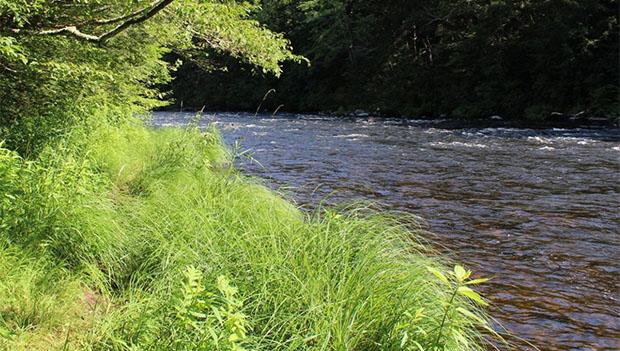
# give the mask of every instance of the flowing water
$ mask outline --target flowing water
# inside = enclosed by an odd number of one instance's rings
[[[442,122],[369,118],[347,119],[311,115],[261,116],[230,114],[204,115],[199,125],[217,124],[229,145],[239,142],[243,150],[249,149],[255,161],[241,162],[245,171],[266,179],[275,188],[285,188],[299,204],[316,205],[329,194],[327,202],[376,201],[388,208],[407,211],[425,218],[431,231],[438,235],[433,239],[456,259],[483,276],[494,278],[481,290],[493,303],[492,314],[510,331],[528,340],[542,350],[620,350],[620,133],[616,130],[562,129],[537,130],[497,128],[442,129]],[[154,114],[153,123],[160,126],[187,124],[194,114],[162,113]],[[533,349],[521,342],[519,350]]]

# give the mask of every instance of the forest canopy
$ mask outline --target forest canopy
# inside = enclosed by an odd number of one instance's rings
[[[209,109],[254,110],[266,92],[275,89],[262,106],[271,112],[281,105],[281,110],[304,111],[350,112],[359,109],[393,115],[417,115],[477,118],[495,115],[517,119],[546,119],[552,114],[618,117],[619,113],[618,2],[614,0],[492,0],[265,0],[252,13],[252,17],[258,19],[274,31],[285,33],[299,54],[309,58],[311,65],[287,64],[281,79],[264,75],[228,55],[219,56],[221,70],[201,71],[193,62],[186,62],[181,68],[173,85],[177,104]]]

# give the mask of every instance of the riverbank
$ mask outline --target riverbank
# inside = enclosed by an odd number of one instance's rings
[[[442,252],[464,262],[483,276],[495,278],[480,288],[494,304],[493,317],[517,335],[550,351],[564,351],[578,349],[613,349],[620,334],[613,311],[620,306],[614,296],[614,283],[618,270],[614,256],[620,244],[617,229],[620,189],[616,186],[620,147],[620,134],[617,129],[571,129],[463,128],[447,129],[419,120],[356,118],[310,115],[255,115],[251,113],[205,113],[199,123],[200,128],[216,125],[229,145],[237,145],[253,158],[237,162],[245,173],[266,179],[274,189],[283,189],[301,206],[312,209],[327,203],[346,203],[359,200],[380,203],[381,207],[421,216],[434,234],[433,241]],[[194,113],[153,113],[153,126],[183,126],[197,120]],[[529,345],[522,343],[516,349],[530,349]]]
[[[151,130],[129,123],[121,127],[102,126],[87,136],[73,137],[43,151],[35,160],[25,161],[6,149],[0,149],[0,186],[3,194],[0,204],[0,276],[0,346],[11,350],[88,349],[216,349],[220,350],[263,349],[360,349],[373,350],[410,349],[483,350],[483,338],[479,330],[488,327],[477,305],[485,303],[471,290],[464,288],[468,273],[457,267],[450,275],[439,257],[421,242],[420,230],[414,221],[357,207],[340,211],[325,209],[308,214],[298,210],[294,205],[234,168],[234,154],[222,146],[218,132],[211,129],[203,133],[194,128]]]

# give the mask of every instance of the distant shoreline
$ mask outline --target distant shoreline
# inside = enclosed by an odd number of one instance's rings
[[[259,112],[258,115],[265,116],[271,115],[275,116],[310,115],[339,117],[345,119],[362,119],[366,118],[377,119],[395,119],[423,121],[428,121],[429,125],[449,129],[474,128],[520,128],[535,129],[566,128],[570,129],[581,128],[594,128],[617,129],[620,133],[620,117],[611,118],[603,117],[578,117],[560,114],[539,120],[511,119],[494,116],[478,118],[469,118],[442,116],[406,116],[390,114],[372,113],[359,110],[344,113],[325,111],[279,111],[275,115],[270,111]],[[154,110],[164,112],[177,112],[196,113],[201,112],[201,108],[186,106],[182,108],[178,106],[169,106]],[[240,109],[238,110],[206,110],[202,113],[209,114],[238,112],[241,113],[257,113],[254,111]]]

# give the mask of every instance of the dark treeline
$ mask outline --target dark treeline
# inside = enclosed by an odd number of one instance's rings
[[[284,33],[291,41],[296,52],[308,58],[311,64],[288,63],[281,78],[266,75],[230,58],[206,52],[206,59],[185,60],[172,86],[178,104],[211,110],[255,110],[268,90],[275,89],[262,104],[263,110],[300,111],[350,112],[358,109],[392,115],[418,115],[475,118],[496,115],[514,119],[542,120],[556,114],[617,117],[619,112],[618,2],[602,0],[489,1],[482,0],[263,0],[261,10],[253,15],[273,30]]]

